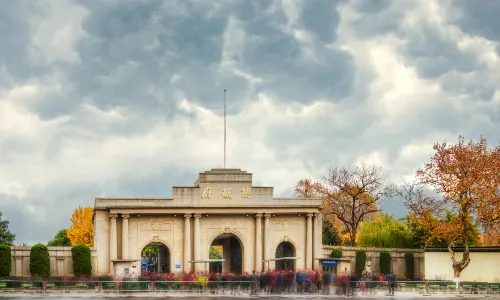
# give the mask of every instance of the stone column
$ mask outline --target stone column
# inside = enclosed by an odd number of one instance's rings
[[[313,229],[313,268],[319,270],[319,267],[320,261],[316,259],[321,258],[321,231],[320,218],[319,214],[315,214],[314,216]]]
[[[23,257],[21,256],[15,256],[15,275],[18,276],[23,276]]]
[[[271,215],[269,214],[265,214],[264,235],[264,260],[266,260],[270,259],[269,254],[270,251],[269,250],[271,237],[270,236],[271,232],[270,227],[270,219]],[[264,270],[267,271],[267,267],[269,263],[267,262],[268,261],[264,262]]]
[[[258,214],[256,215],[255,216],[256,225],[255,230],[256,230],[255,239],[255,271],[257,272],[261,272],[262,270],[262,226],[261,222],[262,214]]]
[[[194,217],[194,230],[193,249],[194,253],[193,254],[194,260],[200,260],[199,251],[200,245],[201,247],[200,240],[200,221],[201,215],[199,214],[195,214]],[[196,263],[194,265],[196,271],[200,270],[204,266],[202,264]]]
[[[306,239],[305,268],[309,270],[312,268],[312,219],[313,215],[311,214],[307,214],[306,231]]]
[[[183,254],[184,260],[184,272],[190,272],[191,270],[189,261],[191,260],[191,247],[190,243],[191,239],[190,226],[190,221],[191,215],[189,214],[185,214],[184,216],[185,220],[184,225],[184,256]]]
[[[109,246],[110,256],[110,261],[118,259],[117,258],[117,226],[116,221],[117,215],[115,214],[111,214],[109,215],[110,219],[110,230],[109,234],[110,240]],[[110,273],[114,274],[112,266],[113,266],[112,261],[111,264]]]
[[[129,219],[130,215],[126,214],[122,214],[122,259],[129,259],[130,257],[129,253],[130,249],[129,246]]]

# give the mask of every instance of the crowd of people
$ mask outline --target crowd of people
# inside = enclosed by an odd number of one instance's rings
[[[204,271],[189,273],[165,274],[142,274],[141,279],[145,280],[189,283],[206,286],[213,290],[238,290],[247,289],[253,294],[272,294],[301,293],[348,295],[353,295],[357,287],[362,294],[366,294],[375,289],[375,283],[371,280],[357,278],[355,272],[350,273],[342,272],[337,274],[328,272],[321,272],[317,270],[298,270],[295,272],[291,270],[270,270],[266,272],[257,272],[237,274],[233,273],[212,273]],[[382,284],[387,284],[390,293],[394,294],[395,278],[392,274],[387,277],[383,275],[375,279]]]

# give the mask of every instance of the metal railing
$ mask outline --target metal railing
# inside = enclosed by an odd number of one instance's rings
[[[301,282],[281,282],[267,283],[260,280],[254,281],[209,281],[205,279],[197,281],[143,281],[139,280],[121,281],[82,281],[0,280],[0,292],[20,292],[43,293],[72,292],[92,292],[115,293],[140,292],[156,292],[160,293],[173,292],[190,292],[206,294],[236,295],[249,294],[337,294],[341,295],[364,294],[375,294],[379,292],[389,292],[389,283],[385,281],[359,281],[345,282],[337,281],[333,282],[323,281],[319,283],[307,281]],[[458,288],[456,282],[446,281],[396,281],[394,288],[395,292],[417,292],[423,294],[451,294],[455,293],[472,294],[500,294],[500,283],[476,282],[461,282]]]

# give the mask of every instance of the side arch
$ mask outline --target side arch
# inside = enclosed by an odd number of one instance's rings
[[[281,239],[276,243],[274,244],[273,248],[272,258],[295,257],[297,257],[297,244],[292,240],[286,237]],[[273,267],[274,269],[287,270],[289,269],[296,270],[297,266],[297,262],[296,259],[288,259],[286,260],[274,261]],[[277,253],[282,252],[279,254]]]
[[[151,244],[161,244],[167,248],[168,254],[168,272],[172,272],[172,267],[174,262],[173,257],[173,249],[172,247],[166,240],[154,238],[149,240],[145,242],[140,246],[139,255],[140,256],[142,262],[142,252],[146,246],[147,246]],[[160,262],[158,260],[158,272],[160,265],[159,267]],[[141,264],[139,264],[139,270],[141,270]]]

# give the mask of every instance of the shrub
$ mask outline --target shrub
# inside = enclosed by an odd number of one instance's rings
[[[75,276],[90,276],[92,271],[91,256],[91,251],[89,247],[84,245],[77,245],[71,248],[73,264],[73,271]]]
[[[38,276],[44,276],[42,277],[50,276],[50,261],[49,254],[48,250],[46,246],[42,244],[36,244],[31,248],[30,255],[30,271],[31,275]]]
[[[342,258],[343,256],[342,249],[338,248],[333,248],[330,255],[331,258]]]
[[[361,249],[360,250],[356,250],[356,256],[355,263],[356,275],[359,277],[361,277],[366,264],[366,251]]]
[[[405,274],[406,278],[412,280],[414,279],[414,253],[412,252],[409,252],[405,253],[405,266],[406,264]]]
[[[388,251],[384,250],[380,252],[379,264],[380,269],[380,273],[383,274],[387,275],[390,273],[391,269],[391,255]]]
[[[9,245],[5,244],[0,244],[0,277],[6,277],[10,276],[11,270],[11,249]]]

